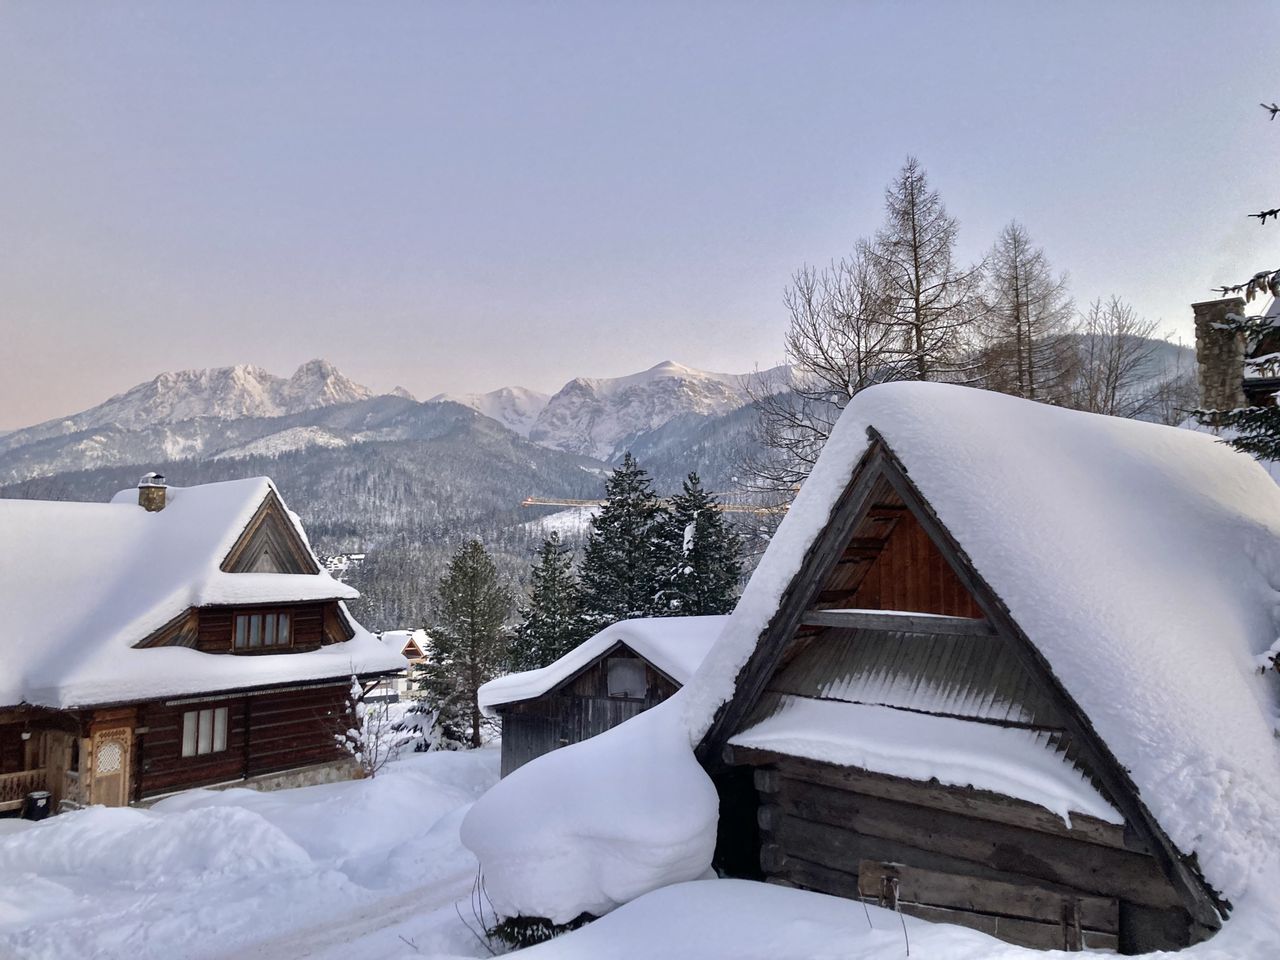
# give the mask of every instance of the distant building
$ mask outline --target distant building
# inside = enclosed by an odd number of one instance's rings
[[[637,619],[619,622],[598,633],[547,667],[500,677],[480,687],[478,700],[486,716],[502,718],[501,772],[504,776],[542,754],[603,732],[669,698],[688,680],[716,639],[728,618],[724,616]]]
[[[184,788],[235,783],[268,788],[350,776],[354,767],[333,741],[343,727],[353,672],[370,684],[405,665],[398,651],[389,651],[353,619],[343,602],[359,594],[322,570],[298,520],[266,477],[175,489],[149,474],[136,490],[122,491],[109,504],[0,499],[0,606],[5,612],[0,648],[0,810],[17,810],[31,791],[49,791],[54,810],[59,803],[121,805],[151,800]]]
[[[399,650],[407,665],[397,675],[382,679],[371,695],[379,699],[395,701],[416,695],[410,687],[413,668],[426,664],[428,657],[430,639],[425,630],[420,628],[415,630],[392,630],[383,632],[377,635],[384,645],[391,649]]]

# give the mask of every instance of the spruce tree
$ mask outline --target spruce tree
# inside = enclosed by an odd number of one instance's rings
[[[493,560],[478,540],[470,540],[455,554],[439,583],[437,593],[436,628],[433,632],[433,658],[427,667],[425,689],[429,700],[440,710],[436,723],[448,730],[465,729],[470,747],[482,746],[482,717],[476,700],[479,687],[500,672],[506,658],[504,626],[511,604],[511,595],[499,579]]]
[[[682,486],[682,492],[671,499],[668,516],[664,519],[661,546],[664,555],[661,569],[662,595],[666,613],[675,616],[726,614],[732,611],[736,601],[735,592],[742,570],[740,537],[728,523],[716,497],[705,490],[696,472],[689,474]]]
[[[651,479],[629,452],[606,482],[606,502],[592,523],[585,548],[580,577],[584,630],[595,632],[617,621],[629,618],[662,615],[658,538],[664,509],[651,487]]]
[[[572,570],[572,557],[568,548],[562,544],[558,532],[553,531],[542,543],[531,571],[528,604],[520,609],[522,621],[517,628],[509,653],[509,665],[512,670],[526,670],[545,666],[575,647],[584,639],[577,579]]]

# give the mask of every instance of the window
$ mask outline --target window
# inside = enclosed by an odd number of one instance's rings
[[[227,747],[228,707],[186,711],[183,716],[183,731],[181,756],[188,757],[225,751]]]
[[[234,619],[234,650],[250,650],[288,646],[291,642],[291,614],[287,612],[262,612],[247,614],[237,614]]]
[[[646,696],[647,688],[645,664],[641,661],[631,658],[610,658],[607,662],[607,677],[608,697],[642,699]]]

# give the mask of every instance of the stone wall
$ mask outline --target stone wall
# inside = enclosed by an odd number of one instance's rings
[[[1244,315],[1245,303],[1240,296],[1193,304],[1195,328],[1200,408],[1210,411],[1226,411],[1245,406],[1246,400],[1243,388],[1245,349],[1245,339],[1243,333],[1222,328],[1230,315]]]

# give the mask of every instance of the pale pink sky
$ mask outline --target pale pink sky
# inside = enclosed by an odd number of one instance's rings
[[[882,189],[909,152],[919,156],[960,222],[963,254],[978,257],[1009,218],[1019,218],[1072,280],[1078,300],[1118,293],[1189,338],[1189,303],[1257,268],[1280,266],[1280,225],[1261,229],[1244,215],[1280,202],[1274,175],[1280,132],[1256,104],[1280,97],[1274,66],[1245,44],[1280,27],[1275,4],[1204,3],[424,3],[11,3],[0,6],[0,337],[0,430],[79,410],[167,369],[254,362],[282,374],[318,355],[376,389],[402,384],[420,396],[520,384],[551,392],[573,375],[619,376],[665,359],[734,372],[778,362],[785,319],[780,294],[795,267],[839,256],[880,223]]]

